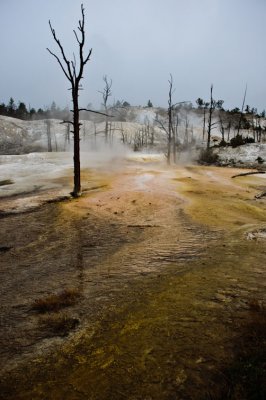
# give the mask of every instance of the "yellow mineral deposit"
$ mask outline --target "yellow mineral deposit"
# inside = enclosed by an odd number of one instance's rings
[[[56,204],[48,204],[30,213],[11,216],[1,220],[1,233],[6,235],[6,246],[11,246],[13,250],[3,253],[6,307],[5,324],[11,323],[12,330],[1,336],[1,346],[5,348],[3,360],[2,387],[3,399],[121,399],[154,399],[187,398],[200,399],[227,393],[231,385],[229,369],[237,367],[237,351],[245,350],[245,355],[251,364],[248,352],[254,352],[253,342],[245,342],[248,326],[252,326],[252,332],[260,332],[265,316],[263,305],[265,298],[265,239],[246,240],[248,232],[266,229],[266,200],[256,200],[255,196],[266,183],[262,176],[231,178],[239,170],[210,167],[167,167],[156,161],[129,161],[118,170],[102,171],[83,170],[82,177],[84,194],[81,198]],[[62,299],[62,293],[75,293],[74,301],[57,303],[56,311],[40,315],[34,304],[46,304],[48,299]],[[245,388],[240,379],[239,400]],[[16,357],[12,354],[15,345]]]

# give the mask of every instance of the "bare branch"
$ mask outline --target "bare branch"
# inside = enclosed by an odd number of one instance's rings
[[[50,29],[54,38],[54,39],[59,47],[62,55],[63,59],[67,66],[69,76],[68,78],[71,82],[73,81],[73,77],[71,72],[70,63],[67,58],[66,59],[65,53],[60,41],[59,40],[56,35],[55,31],[52,26],[51,23],[50,19],[49,22]],[[50,53],[56,57],[59,60],[58,56],[57,56],[50,51]],[[60,60],[60,65],[62,65],[61,61]]]
[[[178,102],[172,105],[172,107],[175,107],[177,105],[186,103],[190,103],[190,101],[181,101],[183,102]]]
[[[155,122],[159,124],[162,130],[163,129],[166,133],[168,136],[168,131],[167,130],[162,122],[163,121],[161,121],[157,119],[155,119]]]
[[[79,46],[80,64],[80,69],[77,79],[79,82],[82,77],[83,69],[88,60],[92,50],[90,50],[89,55],[84,61],[83,54],[83,49],[85,41],[85,36],[84,25],[85,21],[84,8],[82,3],[81,6],[82,20],[79,20],[79,29],[81,33],[81,39],[79,42]]]
[[[73,70],[73,74],[76,80],[76,69],[75,62],[71,61],[72,69]]]
[[[266,197],[266,191],[264,191],[256,195],[255,196],[256,199],[260,199],[264,197]]]
[[[98,114],[109,117],[116,117],[112,115],[111,115],[101,112],[97,111],[84,108],[80,108],[79,111],[84,111],[91,112],[97,114]],[[73,112],[73,110],[69,110],[72,112]]]
[[[238,125],[237,134],[238,136],[240,131],[242,119],[243,117],[243,113],[245,102],[247,90],[247,83],[246,85],[244,94],[243,101],[241,111]]]
[[[81,43],[79,39],[75,30],[72,31],[74,32],[77,42],[80,44]]]
[[[73,53],[73,57],[75,68],[76,66],[76,59],[74,51]]]
[[[52,52],[49,48],[47,48],[48,52],[56,58],[58,62],[66,77],[71,83],[72,81],[72,80],[65,70],[63,65],[61,61],[57,55]]]
[[[65,123],[74,125],[75,124],[71,121],[65,120],[61,122],[60,123],[60,124],[64,124]]]
[[[92,51],[92,50],[91,48],[87,57],[84,61],[84,65],[89,61]]]
[[[112,94],[111,90],[112,84],[112,80],[111,78],[109,82],[106,74],[103,78],[104,84],[105,82],[105,86],[103,90],[104,91],[99,91],[102,95],[103,99],[103,103],[106,113],[107,111],[107,105],[108,99]]]
[[[250,172],[242,173],[235,175],[234,175],[230,178],[234,178],[244,176],[259,174],[265,174],[266,172],[264,171],[252,171]]]

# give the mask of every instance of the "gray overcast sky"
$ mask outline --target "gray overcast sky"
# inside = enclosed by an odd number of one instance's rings
[[[86,46],[93,49],[91,60],[86,66],[83,83],[84,89],[81,96],[81,105],[85,106],[91,102],[96,106],[101,103],[101,95],[97,92],[103,88],[102,76],[106,75],[113,80],[113,99],[125,99],[133,105],[145,105],[149,99],[156,105],[166,106],[169,74],[173,74],[175,90],[174,101],[190,100],[194,102],[198,96],[208,100],[210,84],[214,83],[214,98],[225,100],[225,107],[241,106],[245,84],[248,83],[247,103],[261,110],[266,107],[266,0],[84,0],[86,23]],[[57,34],[70,56],[77,47],[72,29],[76,29],[80,13],[80,0],[0,0],[0,47],[1,51],[0,72],[0,102],[7,102],[12,95],[16,102],[20,100],[37,108],[50,105],[53,100],[62,107],[67,105],[71,106],[69,85],[55,59],[47,52],[46,47],[58,51],[49,30],[48,20],[50,19]]]

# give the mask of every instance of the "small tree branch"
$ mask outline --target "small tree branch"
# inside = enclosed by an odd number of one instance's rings
[[[175,107],[177,105],[186,103],[190,103],[190,101],[181,101],[183,102],[178,102],[172,105],[172,107]]]
[[[64,68],[64,67],[61,61],[57,55],[52,52],[49,48],[47,48],[48,52],[55,57],[64,73],[67,78],[71,83],[72,81],[72,80],[70,76],[69,76]]]
[[[73,70],[73,74],[76,80],[76,68],[75,61],[73,61],[75,62],[71,61],[72,69]]]
[[[167,130],[162,122],[163,121],[161,121],[157,119],[155,119],[155,122],[159,124],[162,130],[163,129],[167,135],[167,138],[169,134],[168,130]]]
[[[67,66],[69,76],[68,80],[69,78],[71,82],[74,82],[73,77],[71,72],[70,63],[67,59],[65,55],[65,53],[60,41],[57,37],[55,31],[52,26],[51,23],[50,19],[49,22],[50,29],[54,38],[54,39],[59,47],[62,55],[63,59]],[[49,52],[53,55],[58,59],[59,59],[58,57],[51,52]],[[61,66],[61,62],[60,60],[60,64]]]
[[[81,43],[79,39],[75,30],[73,30],[75,36],[78,43],[80,44]]]
[[[98,114],[109,117],[116,117],[112,115],[111,115],[101,112],[97,111],[84,108],[80,108],[79,111],[84,111],[91,112],[97,114]],[[73,110],[69,110],[72,112],[73,112]]]
[[[237,174],[232,176],[231,178],[234,178],[244,176],[259,174],[265,174],[266,172],[264,171],[252,171],[250,172],[243,173]]]
[[[75,124],[71,121],[65,120],[61,122],[60,123],[60,124],[64,124],[65,123],[74,125]]]
[[[89,61],[92,51],[92,50],[91,48],[87,57],[84,61],[84,65]]]
[[[266,191],[264,191],[259,194],[255,195],[256,200],[257,199],[260,199],[264,197],[266,197]]]

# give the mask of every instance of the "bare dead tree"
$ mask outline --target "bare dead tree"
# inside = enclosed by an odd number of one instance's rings
[[[230,118],[227,124],[227,140],[229,143],[230,139],[230,134],[232,125],[232,121]]]
[[[194,142],[194,127],[192,123],[190,132],[191,134],[191,139],[190,143],[193,144]]]
[[[67,59],[64,49],[60,41],[57,37],[55,32],[49,19],[49,24],[52,35],[60,51],[60,56],[54,53],[48,48],[47,49],[52,56],[57,60],[65,76],[71,85],[71,89],[73,106],[73,110],[70,111],[73,113],[73,121],[62,121],[73,125],[74,143],[74,188],[72,194],[74,197],[78,197],[81,193],[80,174],[80,129],[79,114],[82,109],[79,108],[79,91],[81,88],[80,81],[82,80],[84,68],[88,61],[90,60],[92,49],[89,50],[88,54],[84,56],[85,34],[85,17],[83,3],[81,6],[81,19],[78,26],[79,34],[74,30],[74,34],[78,44],[79,56],[79,62],[77,63],[75,55],[73,56],[73,60]]]
[[[149,134],[150,144],[152,146],[154,146],[155,133],[154,126],[151,126],[149,130]]]
[[[176,163],[176,153],[177,137],[178,115],[177,113],[176,120],[175,124],[175,113],[177,105],[184,104],[188,103],[188,101],[184,101],[176,103],[173,103],[172,99],[174,91],[173,88],[173,79],[171,73],[168,81],[169,85],[168,98],[167,121],[167,128],[165,122],[158,118],[158,112],[154,121],[159,125],[161,129],[165,132],[167,141],[167,148],[166,155],[167,163],[170,164],[171,162],[171,155],[173,152],[173,159]]]
[[[170,78],[168,81],[169,85],[168,100],[168,108],[167,112],[168,118],[168,125],[167,144],[167,163],[170,164],[171,160],[171,147],[173,135],[174,134],[173,129],[173,105],[172,101],[173,91],[173,79],[172,74],[170,74]]]
[[[108,99],[112,94],[111,90],[112,84],[112,80],[108,81],[108,79],[106,75],[103,78],[103,80],[105,84],[103,91],[99,91],[102,95],[103,100],[103,104],[106,116],[105,119],[105,140],[107,143],[108,139],[108,106],[107,108]]]
[[[168,108],[167,112],[168,120],[168,128],[166,128],[164,121],[158,118],[158,113],[155,119],[155,121],[159,126],[165,133],[167,142],[167,150],[166,155],[167,163],[170,164],[171,160],[171,134],[172,114],[172,110],[171,112],[172,104],[172,82],[171,84],[172,79],[172,75],[171,74],[171,79],[167,82],[169,82],[169,91]]]
[[[247,84],[246,84],[243,100],[242,105],[239,121],[237,130],[237,134],[238,136],[240,131],[241,125],[241,123],[243,118],[243,114],[245,102],[247,90]]]
[[[121,130],[120,128],[121,136],[121,141],[124,145],[125,144],[128,142],[128,137],[127,132],[124,131],[123,126],[121,123]]]
[[[161,120],[157,119],[156,122],[158,122],[160,126],[164,131],[166,135],[167,143],[167,148],[166,155],[167,163],[170,164],[171,162],[171,152],[172,140],[174,132],[173,127],[173,108],[174,106],[172,102],[173,90],[173,79],[172,74],[170,74],[170,78],[168,81],[169,85],[168,98],[168,107],[167,111],[168,123],[168,127],[166,128],[164,124]]]
[[[213,98],[213,84],[211,84],[210,98],[209,113],[208,123],[207,138],[207,149],[208,151],[210,147],[211,135],[211,131],[216,124],[217,126],[217,122],[212,122],[213,113],[217,105],[218,103],[219,105],[220,100],[216,101]]]
[[[53,132],[55,147],[55,151],[57,152],[58,151],[58,147],[56,134],[57,133]]]
[[[189,140],[188,136],[189,128],[189,121],[188,116],[186,113],[185,120],[184,124],[185,126],[184,143],[185,147],[186,146],[187,148]]]
[[[52,146],[51,129],[51,122],[48,118],[46,121],[47,133],[47,140],[48,152],[52,152]]]
[[[261,142],[262,131],[261,122],[261,117],[257,114],[255,117],[255,124],[254,129],[255,133],[254,135],[255,139],[257,142]]]
[[[203,113],[203,142],[205,137],[206,123],[206,110],[208,109],[209,105],[209,103],[208,102],[204,102]]]
[[[219,126],[222,137],[222,142],[224,145],[225,141],[225,130],[223,118],[222,117],[220,112],[219,117]]]
[[[173,79],[171,73],[168,81],[169,85],[168,97],[167,122],[167,128],[164,123],[156,115],[155,122],[159,124],[160,128],[165,132],[167,140],[167,148],[166,155],[167,163],[170,164],[171,162],[171,153],[173,153],[173,159],[176,163],[176,151],[177,139],[177,135],[178,115],[176,121],[176,126],[174,121],[175,115],[175,106],[189,102],[185,101],[179,102],[173,104],[172,99],[174,90],[173,89]]]
[[[176,163],[177,159],[176,152],[177,138],[178,114],[174,115],[173,116],[173,120],[176,122],[174,123],[173,121],[172,137],[172,146],[173,162]]]

